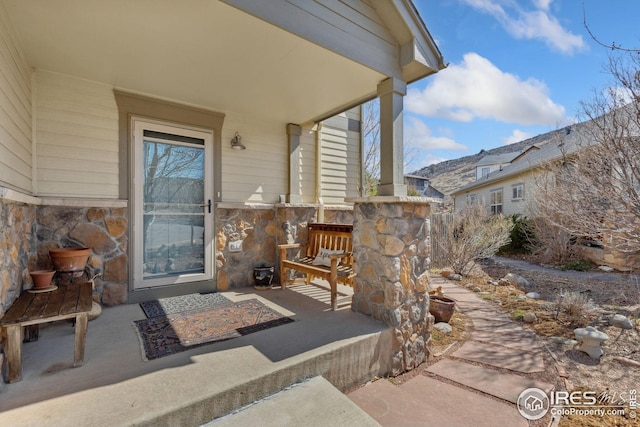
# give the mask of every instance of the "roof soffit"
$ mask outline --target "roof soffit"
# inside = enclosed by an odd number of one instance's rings
[[[126,0],[58,0],[51,2],[36,0],[1,0],[16,31],[18,42],[29,65],[36,68],[107,84],[121,89],[220,111],[232,111],[264,119],[302,123],[309,121],[333,109],[337,110],[374,95],[378,83],[386,78],[386,74],[346,56],[338,54],[219,1],[205,2],[197,0],[140,0],[133,2]]]

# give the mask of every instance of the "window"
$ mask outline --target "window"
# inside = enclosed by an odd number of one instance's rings
[[[467,195],[467,204],[472,205],[474,205],[476,202],[476,193]]]
[[[501,188],[497,190],[492,190],[490,193],[490,209],[492,214],[498,214],[502,213],[503,209],[503,192]]]
[[[483,179],[484,178],[488,176],[490,172],[490,167],[482,167],[481,171],[481,175]]]
[[[517,184],[512,186],[512,199],[515,200],[522,200],[524,197],[524,185],[522,184]]]

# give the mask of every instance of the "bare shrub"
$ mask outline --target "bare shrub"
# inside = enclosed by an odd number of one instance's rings
[[[584,240],[623,254],[638,254],[640,250],[640,127],[640,54],[613,53],[606,68],[612,78],[611,84],[603,91],[594,93],[593,99],[582,104],[584,122],[567,128],[565,134],[557,134],[557,140],[548,143],[557,146],[561,156],[542,168],[544,172],[536,182],[536,213],[530,213],[530,218],[541,217],[537,226],[540,235],[536,235],[552,260],[564,263],[572,257],[572,241]]]
[[[555,313],[555,319],[559,320],[560,315],[563,315],[569,323],[584,326],[589,314],[595,310],[595,305],[591,298],[586,293],[575,291],[567,292],[561,289],[555,296],[552,302],[552,307]]]
[[[496,254],[499,249],[510,242],[509,233],[513,223],[501,214],[497,215],[490,214],[488,210],[484,204],[475,204],[467,206],[454,214],[454,219],[447,226],[445,232],[441,235],[434,234],[432,237],[442,252],[445,263],[452,268],[456,274],[467,275],[473,268],[477,260],[488,258]]]

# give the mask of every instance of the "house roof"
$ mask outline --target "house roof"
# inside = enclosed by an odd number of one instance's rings
[[[389,76],[412,82],[444,68],[442,56],[410,0],[359,1],[348,7],[339,2],[315,2],[235,0],[210,1],[192,0],[58,0],[54,2],[34,0],[0,0],[0,13],[7,13],[26,61],[32,67],[103,83],[125,91],[149,95],[219,111],[232,111],[243,115],[290,123],[302,123],[319,120],[375,97],[377,85]]]
[[[542,165],[547,162],[559,159],[576,151],[584,146],[585,141],[583,137],[586,123],[581,123],[576,125],[547,133],[534,138],[537,142],[539,149],[530,151],[527,155],[507,165],[503,166],[500,170],[492,172],[485,177],[463,186],[450,194],[454,197],[459,194],[463,193],[517,176],[534,169]]]
[[[493,155],[486,155],[476,163],[476,167],[499,164],[509,163],[515,158],[519,156],[523,152],[519,151],[505,153]]]

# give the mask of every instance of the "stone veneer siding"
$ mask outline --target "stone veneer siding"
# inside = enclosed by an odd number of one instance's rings
[[[36,269],[36,237],[34,226],[36,219],[36,207],[32,205],[10,201],[0,200],[0,319],[25,288],[30,288],[31,279],[28,271]]]
[[[279,263],[277,251],[278,244],[307,242],[307,223],[318,221],[318,205],[302,205],[280,204],[275,205],[259,204],[220,203],[216,208],[216,257],[217,289],[221,291],[253,285],[253,268],[261,266],[275,266],[274,284],[279,281]],[[325,207],[324,223],[353,223],[352,209],[348,206],[332,207]]]
[[[430,336],[435,318],[429,313],[429,288],[427,274],[430,250],[429,199],[407,197],[403,198],[379,198],[357,199],[354,205],[354,229],[353,233],[355,266],[354,293],[351,310],[372,316],[393,328],[391,375],[396,375],[411,370],[427,359]]]
[[[128,283],[128,230],[127,209],[120,207],[79,207],[57,206],[38,206],[36,218],[37,228],[37,269],[51,269],[52,265],[49,255],[49,249],[61,247],[89,247],[92,251],[87,263],[90,278],[96,276],[95,281],[94,298],[108,306],[122,304],[127,301]]]

